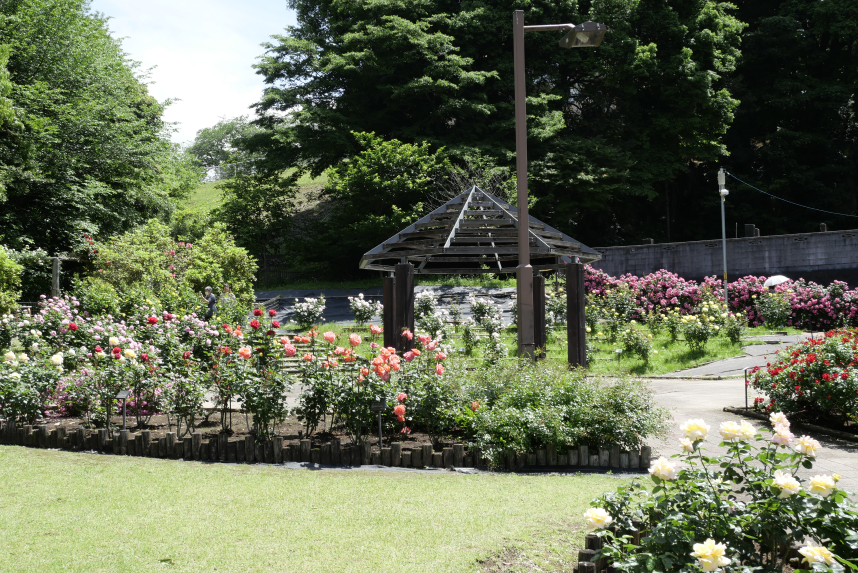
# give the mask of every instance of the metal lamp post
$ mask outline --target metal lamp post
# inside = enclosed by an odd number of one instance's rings
[[[558,43],[563,48],[584,47],[598,47],[608,28],[603,24],[588,21],[583,24],[524,25],[524,11],[516,10],[513,15],[514,69],[517,192],[518,228],[517,306],[518,346],[520,356],[534,356],[535,352],[534,325],[533,272],[529,257],[529,223],[527,181],[527,155],[526,102],[524,48],[524,31],[566,31],[567,33]]]
[[[719,194],[721,198],[721,211],[722,233],[723,274],[724,300],[726,306],[729,312],[728,293],[727,256],[726,245],[725,209],[725,199],[729,192],[725,187],[726,179],[725,171],[722,167],[717,174],[719,189]]]

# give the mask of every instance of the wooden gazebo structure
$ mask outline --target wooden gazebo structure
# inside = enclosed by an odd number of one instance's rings
[[[515,273],[518,261],[518,231],[520,223],[517,209],[499,198],[473,186],[368,252],[361,259],[359,268],[392,272],[393,276],[384,278],[384,305],[385,345],[405,350],[411,346],[397,334],[404,328],[414,329],[414,301],[413,274],[450,274]],[[546,342],[545,329],[545,285],[540,271],[561,270],[566,272],[569,345],[569,361],[573,364],[585,364],[583,264],[602,259],[599,253],[531,216],[528,221],[530,256],[534,272],[534,308],[537,346],[544,348]]]

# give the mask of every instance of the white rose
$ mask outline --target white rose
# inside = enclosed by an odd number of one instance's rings
[[[815,457],[815,452],[821,447],[818,441],[808,436],[801,436],[794,446],[794,450],[807,456],[812,458]]]
[[[719,431],[724,441],[733,441],[741,437],[741,433],[742,431],[740,425],[733,421],[727,421],[720,424]]]
[[[786,498],[799,492],[800,486],[799,482],[790,474],[777,469],[773,475],[774,486],[781,490],[779,496],[781,498]]]
[[[775,412],[770,414],[769,419],[773,426],[781,425],[788,429],[790,428],[790,423],[785,414],[781,412]]]
[[[693,441],[705,440],[711,427],[701,419],[691,419],[680,425],[681,431],[685,433],[687,438]]]
[[[50,360],[53,365],[57,366],[61,366],[63,363],[63,353],[61,352],[51,356]]]
[[[810,484],[809,489],[810,493],[821,495],[823,497],[829,497],[836,487],[836,483],[832,476],[817,475],[810,478]]]
[[[587,521],[590,528],[593,529],[604,529],[610,525],[613,520],[604,508],[590,508],[583,514]]]
[[[4,358],[8,361],[14,361],[16,358],[15,352],[9,351],[4,354]]]
[[[710,572],[730,564],[731,560],[725,557],[726,549],[726,545],[717,543],[712,539],[707,539],[703,544],[693,544],[694,551],[691,556],[697,558],[700,566],[706,572]]]
[[[116,337],[111,336],[109,339],[109,344],[114,347],[119,345],[119,339]]]
[[[676,478],[676,467],[666,457],[660,457],[652,462],[649,472],[651,475],[663,480],[672,480]]]

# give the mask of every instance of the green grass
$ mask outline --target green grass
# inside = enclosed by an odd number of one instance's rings
[[[219,187],[220,182],[207,182],[201,184],[195,189],[191,191],[183,203],[182,208],[188,209],[197,212],[208,212],[220,205],[221,201],[221,191]]]
[[[182,203],[181,207],[187,209],[198,212],[208,212],[219,206],[222,200],[220,186],[220,181],[202,183],[195,189],[190,192],[188,196]],[[301,176],[297,182],[301,193],[305,194],[308,192],[317,190],[322,187],[327,183],[328,177],[327,173],[324,173],[317,178],[313,178],[308,174]]]
[[[541,571],[570,571],[583,537],[581,516],[591,498],[620,484],[609,476],[523,476],[503,474],[466,475],[447,473],[288,470],[266,466],[225,465],[81,454],[0,446],[0,571],[7,572],[243,572],[304,571],[430,572],[492,570],[492,558],[508,552],[524,556]]]
[[[764,341],[750,338],[769,335],[772,331],[764,327],[756,327],[746,330],[746,336],[739,345],[732,345],[726,337],[721,336],[711,339],[700,353],[692,353],[681,339],[671,343],[668,335],[664,333],[653,339],[653,348],[659,352],[651,355],[649,362],[645,363],[638,358],[621,353],[618,361],[615,350],[622,347],[622,342],[610,343],[605,337],[591,336],[591,340],[598,349],[591,358],[588,370],[594,374],[628,374],[654,376],[675,372],[718,360],[745,355],[742,346],[765,344]],[[549,334],[547,360],[566,364],[567,358],[566,330],[563,329]],[[331,323],[318,326],[319,332],[331,330],[339,335],[357,331],[363,336],[368,336],[368,327],[360,328]],[[517,347],[516,329],[512,327],[502,332],[501,337],[507,348],[509,359],[514,359]],[[482,351],[477,347],[470,356],[464,357],[457,352],[454,356],[478,363],[482,361]],[[461,331],[454,333],[451,339],[447,341],[454,349],[462,348]],[[801,330],[793,328],[783,328],[790,334],[800,334]],[[381,320],[374,320],[374,324],[381,325]],[[293,322],[286,327],[297,328]]]

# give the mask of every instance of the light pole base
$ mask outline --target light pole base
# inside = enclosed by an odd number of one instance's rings
[[[535,354],[533,299],[533,269],[531,264],[517,266],[517,336],[519,357],[526,357],[533,358]]]

